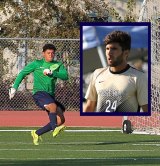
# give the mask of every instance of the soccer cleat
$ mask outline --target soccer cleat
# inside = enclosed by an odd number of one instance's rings
[[[39,138],[42,142],[42,138],[36,134],[36,130],[32,130],[31,133],[32,138],[33,136],[33,141],[34,145],[39,145],[39,142],[38,144]]]
[[[53,132],[53,137],[56,137],[58,134],[66,129],[66,126],[62,125],[57,127],[56,127],[54,131]]]

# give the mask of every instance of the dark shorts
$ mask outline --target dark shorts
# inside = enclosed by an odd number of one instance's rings
[[[44,91],[38,91],[40,92],[36,92],[33,96],[33,98],[37,106],[38,106],[44,110],[45,110],[47,111],[45,107],[43,106],[45,105],[52,104],[50,103],[55,103],[57,105],[57,109],[62,111],[63,113],[65,110],[65,109],[64,105],[59,102],[55,100],[55,98],[46,92]]]

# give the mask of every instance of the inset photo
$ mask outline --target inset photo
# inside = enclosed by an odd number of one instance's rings
[[[119,116],[132,116],[151,115],[151,74],[151,59],[150,53],[151,51],[150,28],[151,30],[150,23],[143,22],[131,23],[115,23],[81,23],[81,59],[82,57],[81,66],[81,95],[82,102],[81,105],[81,115],[104,115],[108,116],[112,115]]]

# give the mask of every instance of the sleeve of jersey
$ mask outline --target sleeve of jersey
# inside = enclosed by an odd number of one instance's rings
[[[90,83],[86,93],[85,98],[86,99],[93,101],[97,101],[97,94],[95,86],[95,71],[92,75]]]
[[[139,105],[142,106],[148,104],[148,81],[146,76],[143,72],[142,75],[138,78],[137,79],[137,97]]]
[[[35,65],[36,62],[35,61],[31,63],[24,67],[24,68],[18,75],[15,80],[13,87],[14,88],[17,90],[20,84],[25,77],[29,74],[35,70],[36,64]]]
[[[60,78],[58,79],[64,80],[68,80],[68,73],[66,69],[63,64],[61,64],[58,71],[55,70],[53,73],[53,77]]]

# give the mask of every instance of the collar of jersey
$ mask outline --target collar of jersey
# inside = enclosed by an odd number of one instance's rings
[[[109,67],[109,71],[113,74],[119,74],[123,73],[129,69],[130,67],[130,65],[128,64],[125,69],[121,70],[122,71],[115,72],[111,71]]]
[[[43,62],[49,64],[54,62],[54,60],[53,60],[50,62],[45,61],[45,59],[43,59]]]

